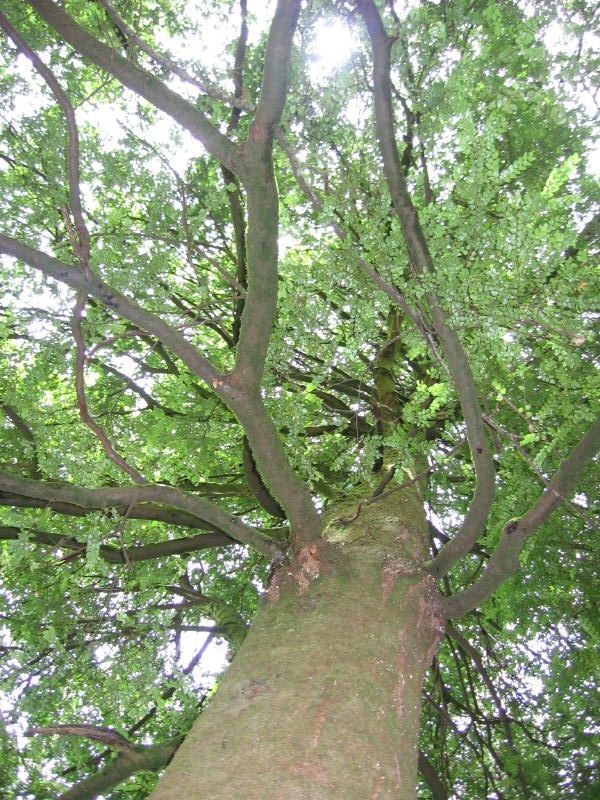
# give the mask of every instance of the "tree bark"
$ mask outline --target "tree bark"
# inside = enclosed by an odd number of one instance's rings
[[[277,572],[244,645],[229,668],[213,700],[191,730],[151,796],[151,800],[194,798],[262,800],[332,800],[359,798],[407,800],[416,796],[422,681],[442,635],[441,601],[433,579],[419,568],[427,558],[427,525],[416,486],[370,504],[353,497],[324,516],[322,538],[301,550],[295,559]]]

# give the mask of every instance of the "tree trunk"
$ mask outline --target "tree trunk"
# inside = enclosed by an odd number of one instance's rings
[[[199,717],[151,796],[151,800],[221,800],[353,800],[407,799],[416,797],[418,741],[423,677],[441,637],[440,599],[434,581],[417,567],[428,558],[426,522],[416,488],[410,491],[394,492],[369,505],[359,505],[360,499],[347,500],[325,516],[323,538],[278,571],[247,638],[206,711]]]

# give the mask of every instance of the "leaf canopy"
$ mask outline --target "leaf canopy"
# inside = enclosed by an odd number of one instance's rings
[[[24,729],[80,723],[114,729],[139,744],[162,743],[184,734],[210,693],[205,640],[225,639],[237,649],[268,579],[271,560],[285,552],[294,514],[259,446],[274,435],[295,478],[320,511],[347,494],[373,492],[381,480],[377,461],[396,466],[395,484],[421,476],[432,530],[432,558],[459,534],[480,480],[460,384],[435,326],[435,306],[461,345],[479,400],[496,493],[475,543],[443,576],[440,586],[449,597],[469,588],[484,573],[509,521],[527,514],[600,414],[600,198],[596,104],[599,66],[593,4],[583,2],[493,3],[465,0],[437,3],[310,2],[301,10],[290,54],[289,83],[279,118],[270,88],[272,3],[184,2],[64,2],[61,10],[114,55],[114,73],[41,19],[39,9],[57,4],[8,0],[3,4],[0,67],[0,230],[0,548],[2,725],[0,742],[0,797],[57,797],[111,759],[104,745],[76,737],[22,738]],[[455,797],[592,797],[599,779],[598,466],[593,459],[559,508],[522,547],[519,574],[506,579],[475,612],[456,620],[433,666],[425,693],[422,755]],[[371,43],[360,10],[371,6],[380,12],[391,46],[391,93],[399,161],[434,267],[417,263],[392,193],[375,117]],[[326,73],[314,48],[315,24],[337,20],[347,26],[353,46],[346,59]],[[277,277],[264,283],[255,254],[271,221],[259,199],[271,197],[271,169],[276,178],[279,216]],[[73,137],[56,93],[31,53],[49,70],[73,109],[78,135],[78,190],[89,241],[89,262],[84,264],[73,182]],[[84,284],[79,288],[14,252],[13,240],[55,258]],[[147,797],[155,775],[140,771],[103,795],[112,800]],[[261,119],[274,143],[272,166],[251,143]],[[240,400],[227,380],[232,374],[260,385]],[[421,798],[437,797],[422,762]],[[156,496],[133,494],[136,482],[156,488]],[[86,269],[103,284],[92,292]],[[126,301],[146,316],[124,311]]]

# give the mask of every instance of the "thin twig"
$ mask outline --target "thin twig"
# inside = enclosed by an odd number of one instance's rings
[[[118,12],[109,0],[99,0],[109,16],[126,39],[132,43],[159,65],[167,69],[183,81],[192,85],[208,96],[223,102],[245,112],[251,113],[255,110],[253,106],[243,101],[241,97],[236,96],[232,97],[210,86],[192,75],[171,59],[153,49],[140,37],[132,29]]]
[[[87,298],[84,292],[79,292],[77,298],[72,317],[72,331],[76,346],[75,381],[77,400],[80,415],[82,420],[97,437],[109,459],[132,478],[137,484],[145,484],[149,482],[139,472],[132,467],[116,452],[102,427],[94,421],[89,413],[86,400],[84,377],[84,366],[86,355],[81,323]]]
[[[424,313],[420,307],[413,309],[399,289],[384,279],[377,270],[369,265],[356,249],[352,254],[361,271],[381,289],[401,310],[413,323],[450,379],[452,379],[445,361],[437,347]],[[278,130],[277,137],[278,143],[289,161],[292,172],[302,192],[311,203],[317,212],[322,213],[324,209],[324,203],[317,191],[311,186],[303,175],[297,158],[282,132]],[[344,242],[348,241],[348,234],[337,220],[331,218],[329,225],[340,241]]]
[[[536,466],[533,457],[519,444],[519,437],[504,428],[494,421],[490,414],[483,417],[485,423],[494,431],[506,438],[512,443],[517,451],[528,465],[534,474],[545,487],[550,487],[551,480],[545,477],[543,473]],[[576,515],[585,519],[592,519],[591,514],[586,514],[584,510],[578,507],[565,496],[560,494],[555,488],[554,492],[571,511]]]

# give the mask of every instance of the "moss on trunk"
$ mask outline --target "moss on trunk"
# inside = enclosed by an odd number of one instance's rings
[[[357,516],[357,501],[338,507],[326,516],[322,540],[302,550],[293,562],[279,570],[247,638],[207,710],[200,716],[152,795],[152,800],[191,798],[263,800],[301,800],[414,798],[417,781],[417,759],[423,677],[439,641],[442,625],[438,592],[431,578],[418,568],[427,557],[427,530],[417,490],[394,493],[371,505],[362,505]]]

